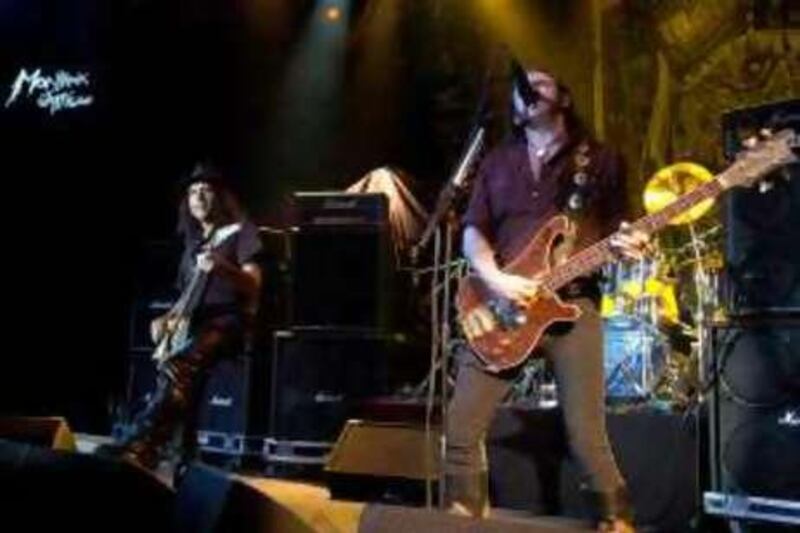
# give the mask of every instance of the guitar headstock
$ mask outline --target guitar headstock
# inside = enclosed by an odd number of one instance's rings
[[[761,177],[782,166],[797,161],[797,157],[792,153],[792,145],[795,141],[795,132],[790,129],[784,129],[775,134],[763,139],[754,142],[744,151],[739,154],[736,162],[717,178],[724,188],[728,188],[736,186],[750,187],[759,181]]]

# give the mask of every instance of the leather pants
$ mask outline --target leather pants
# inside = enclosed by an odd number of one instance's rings
[[[178,427],[183,425],[183,431],[181,462],[191,461],[196,453],[197,445],[196,435],[198,402],[207,378],[208,371],[214,363],[229,352],[235,339],[231,331],[211,325],[200,328],[195,335],[192,343],[184,352],[177,354],[162,365],[157,376],[156,389],[145,409],[136,416],[131,431],[122,443],[121,456],[148,469],[153,469],[157,466],[162,449],[172,438]]]

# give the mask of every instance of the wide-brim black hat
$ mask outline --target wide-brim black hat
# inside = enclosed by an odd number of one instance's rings
[[[179,180],[178,186],[181,193],[185,192],[188,187],[193,184],[199,182],[209,183],[216,188],[231,189],[231,185],[226,178],[224,173],[217,167],[210,163],[196,163],[192,169]]]

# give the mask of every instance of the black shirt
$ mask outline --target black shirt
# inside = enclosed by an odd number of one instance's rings
[[[209,274],[198,304],[193,315],[196,319],[214,317],[225,315],[240,317],[244,309],[241,297],[232,281],[214,270]],[[214,251],[236,265],[241,266],[247,263],[256,262],[262,247],[257,227],[249,221],[243,221],[239,230],[217,244]],[[214,236],[213,232],[207,240],[200,235],[194,236],[187,235],[184,242],[184,249],[178,273],[178,288],[182,293],[189,283],[195,271],[197,256]]]

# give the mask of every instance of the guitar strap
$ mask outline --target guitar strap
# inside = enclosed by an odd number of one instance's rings
[[[554,264],[561,264],[574,250],[577,240],[579,224],[589,205],[590,191],[590,185],[593,180],[591,173],[592,161],[591,148],[587,140],[581,140],[571,151],[566,175],[560,177],[561,185],[564,189],[558,195],[561,211],[567,218],[569,222],[569,229],[563,240],[554,251]]]
[[[561,182],[563,188],[559,196],[561,203],[560,207],[562,214],[566,216],[569,222],[569,232],[565,237],[563,243],[554,252],[554,260],[557,264],[564,261],[574,252],[577,242],[579,228],[581,223],[585,223],[585,218],[592,202],[592,187],[597,185],[597,178],[594,163],[594,152],[588,140],[584,139],[577,144],[569,155],[569,163]],[[580,280],[575,280],[561,289],[560,293],[562,297],[573,298],[584,296],[597,297],[594,283],[588,286]]]

